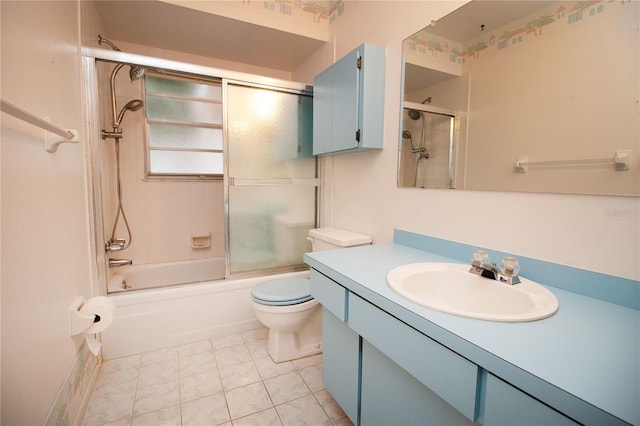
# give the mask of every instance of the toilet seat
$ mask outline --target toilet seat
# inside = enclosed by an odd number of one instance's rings
[[[276,279],[263,282],[255,286],[251,291],[252,299],[259,304],[273,306],[283,306],[300,304],[312,300],[310,289],[310,283],[309,279],[303,278],[288,278],[286,279]]]

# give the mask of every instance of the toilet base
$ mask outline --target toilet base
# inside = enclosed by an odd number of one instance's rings
[[[294,332],[278,331],[271,329],[269,330],[268,345],[268,352],[274,362],[279,363],[317,354],[322,353],[322,343],[320,342],[306,344],[301,346],[298,341],[297,334]]]

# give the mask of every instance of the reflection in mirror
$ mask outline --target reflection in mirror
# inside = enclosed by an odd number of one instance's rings
[[[399,168],[398,185],[402,187],[441,188],[451,188],[454,170],[452,160],[455,113],[431,107],[432,98],[426,98],[421,104],[405,103],[403,114],[403,127],[401,145],[399,157]]]
[[[507,1],[474,0],[404,41],[404,100],[401,131],[399,136],[398,186],[432,188],[630,195],[640,196],[640,78],[640,38],[637,31],[640,2]],[[447,140],[445,129],[452,129]]]

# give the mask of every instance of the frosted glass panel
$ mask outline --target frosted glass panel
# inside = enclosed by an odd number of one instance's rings
[[[180,97],[214,99],[221,100],[221,88],[220,84],[207,84],[207,83],[157,77],[148,74],[145,78],[145,82],[147,94],[160,93]]]
[[[273,186],[238,186],[229,188],[229,233],[231,237],[229,246],[230,272],[235,273],[299,265],[303,265],[303,254],[312,250],[307,236],[309,230],[315,228],[315,214],[316,188],[312,186],[296,186],[290,185],[281,187]]]
[[[174,125],[156,124],[149,124],[150,136],[149,141],[151,148],[177,148],[200,149],[212,149],[223,150],[222,129],[217,129]]]
[[[307,239],[308,231],[316,226],[316,185],[286,184],[289,178],[316,179],[316,159],[310,156],[312,136],[312,98],[298,94],[228,84],[227,89],[227,152],[229,177],[228,200],[229,254],[230,274],[303,265],[303,255],[312,249]],[[251,184],[232,184],[243,180],[240,178],[250,178]],[[280,185],[272,184],[279,179]]]
[[[162,151],[152,150],[150,153],[150,160],[151,173],[160,174],[172,174],[195,175],[204,174],[223,174],[223,158],[222,153],[200,152],[178,151]]]
[[[220,125],[222,122],[222,104],[203,102],[191,100],[173,99],[162,97],[151,96],[147,94],[146,99],[146,107],[147,119],[152,120],[163,121],[163,120]]]
[[[292,177],[307,178],[316,176],[315,158],[306,156],[311,150],[312,138],[312,97],[257,88],[228,85],[228,104],[229,174],[234,177]]]

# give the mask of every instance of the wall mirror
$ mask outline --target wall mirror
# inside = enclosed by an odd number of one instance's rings
[[[407,187],[587,194],[640,195],[640,38],[638,30],[640,1],[502,1],[474,0],[403,41],[404,101],[399,139],[398,186]]]

